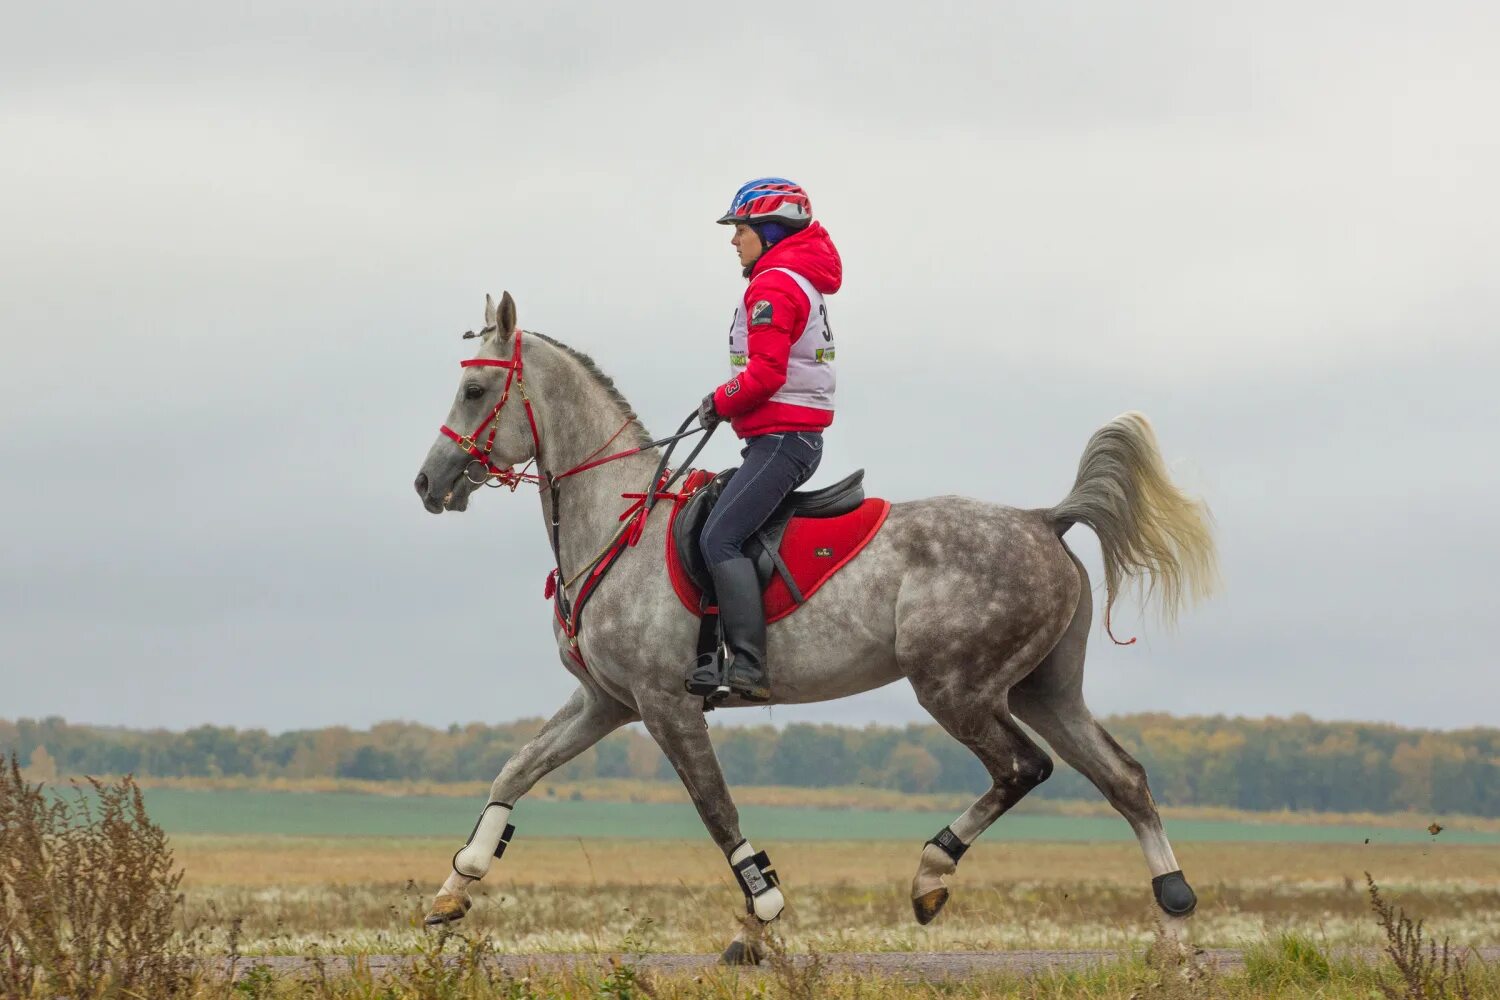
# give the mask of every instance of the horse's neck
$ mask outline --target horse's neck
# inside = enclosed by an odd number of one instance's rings
[[[541,495],[544,524],[551,538],[551,494],[546,485],[547,474],[560,475],[588,460],[602,458],[637,447],[640,433],[631,425],[610,441],[626,422],[626,412],[581,366],[558,351],[555,363],[571,368],[568,379],[549,378],[553,384],[569,384],[571,398],[557,399],[540,407],[538,432],[542,443],[542,457],[537,466],[543,477]],[[622,498],[621,493],[645,491],[661,454],[655,449],[612,461],[558,481],[560,562],[567,579],[582,571],[609,543],[621,528],[619,516],[632,501]]]

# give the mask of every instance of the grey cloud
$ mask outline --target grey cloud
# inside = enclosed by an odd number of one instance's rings
[[[1127,407],[1152,415],[1180,478],[1209,497],[1219,517],[1228,590],[1169,636],[1121,608],[1116,624],[1146,637],[1126,650],[1095,637],[1089,687],[1097,709],[1295,713],[1447,725],[1493,722],[1498,711],[1485,632],[1499,485],[1492,463],[1499,293],[1492,272],[1500,151],[1482,122],[1500,94],[1485,66],[1495,13],[1366,6],[1355,16],[1291,6],[1226,12],[1187,3],[1154,10],[906,8],[798,5],[792,34],[774,51],[747,50],[743,10],[521,5],[387,9],[259,5],[249,13],[184,5],[102,10],[80,25],[38,8],[0,42],[1,211],[21,238],[2,243],[0,462],[12,472],[0,508],[9,536],[0,555],[0,715],[60,713],[84,721],[174,725],[211,721],[281,728],[402,716],[433,722],[547,713],[571,686],[553,657],[541,585],[548,554],[534,498],[487,493],[465,517],[428,518],[407,485],[441,420],[485,292],[515,292],[523,321],[593,353],[661,433],[720,377],[718,346],[738,282],[715,215],[744,176],[779,171],[806,181],[845,255],[849,282],[831,306],[841,349],[840,411],[823,475],[865,464],[873,488],[895,500],[952,491],[1030,507],[1056,502],[1093,427]],[[772,718],[921,718],[896,687],[844,703],[773,710]],[[442,692],[489,690],[487,705]],[[735,461],[721,442],[709,463]]]

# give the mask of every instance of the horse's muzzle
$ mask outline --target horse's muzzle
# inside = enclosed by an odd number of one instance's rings
[[[414,483],[414,487],[427,511],[434,514],[439,514],[448,508],[447,498],[433,497],[429,491],[431,484],[428,475],[424,472],[418,475]]]

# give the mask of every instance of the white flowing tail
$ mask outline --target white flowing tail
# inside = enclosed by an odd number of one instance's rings
[[[1047,513],[1061,535],[1071,523],[1086,523],[1100,539],[1107,587],[1106,617],[1123,583],[1138,587],[1143,607],[1156,595],[1163,622],[1171,626],[1184,606],[1210,595],[1218,584],[1217,555],[1212,533],[1212,516],[1203,500],[1188,496],[1171,482],[1151,425],[1143,414],[1131,411],[1116,418],[1092,435],[1083,453],[1073,488],[1064,500]]]

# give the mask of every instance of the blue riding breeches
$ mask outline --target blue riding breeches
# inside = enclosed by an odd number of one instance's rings
[[[700,536],[700,548],[708,567],[742,556],[741,545],[761,527],[789,493],[812,477],[821,460],[823,444],[821,432],[798,431],[766,434],[748,438],[741,453],[743,463],[730,479],[710,513]]]

